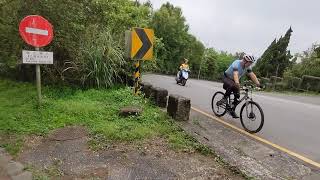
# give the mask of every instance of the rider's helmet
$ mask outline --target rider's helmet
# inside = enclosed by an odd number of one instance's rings
[[[244,60],[254,63],[256,60],[254,56],[247,54],[246,53],[243,57]]]
[[[189,60],[186,58],[184,58],[184,63],[188,63]]]

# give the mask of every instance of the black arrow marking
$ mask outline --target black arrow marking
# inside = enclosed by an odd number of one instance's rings
[[[152,46],[152,44],[144,30],[145,29],[135,28],[134,29],[136,32],[142,43],[142,46],[135,55],[134,58],[135,59],[142,59],[144,56]]]

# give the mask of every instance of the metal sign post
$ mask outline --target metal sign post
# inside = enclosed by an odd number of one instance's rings
[[[137,95],[139,94],[140,86],[140,60],[138,60],[135,62],[135,66],[134,79],[135,77],[134,82],[134,94]]]
[[[36,79],[37,93],[38,101],[38,105],[40,108],[42,98],[41,97],[41,76],[40,65],[38,64],[36,64]],[[39,51],[39,49],[37,46],[36,51]]]
[[[41,75],[40,64],[53,64],[53,53],[51,52],[39,51],[39,49],[38,47],[34,49],[37,51],[31,51],[23,50],[22,52],[23,60],[23,64],[35,64],[36,66],[36,84],[37,88],[38,104],[39,106],[41,103]]]
[[[125,35],[126,43],[126,55],[129,59],[136,60],[135,64],[134,65],[135,69],[134,76],[134,93],[135,95],[139,94],[140,87],[141,71],[141,60],[149,60],[153,59],[153,46],[154,32],[152,29],[138,28],[132,28],[132,31],[126,31]]]
[[[36,64],[36,81],[37,91],[38,103],[38,107],[40,107],[42,98],[41,95],[41,75],[40,64],[53,64],[53,52],[43,52],[39,51],[39,48],[48,45],[52,41],[53,37],[53,29],[51,24],[44,18],[40,16],[36,15],[26,16],[19,24],[19,32],[23,40],[28,44],[34,46],[36,51],[28,51],[22,50],[23,60],[23,64]]]

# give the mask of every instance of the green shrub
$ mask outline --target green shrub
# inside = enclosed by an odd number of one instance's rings
[[[301,78],[289,76],[285,77],[284,78],[285,88],[291,90],[298,90],[300,87],[301,82]]]
[[[267,90],[271,90],[273,87],[274,86],[270,83],[266,83],[265,85]]]
[[[302,79],[297,77],[293,77],[292,80],[292,86],[297,89],[299,89],[301,84]]]
[[[278,82],[274,84],[274,89],[280,91],[285,89],[285,83],[283,82]]]
[[[270,79],[270,83],[274,84],[278,82],[280,82],[284,79],[283,78],[275,76],[271,76]]]
[[[270,82],[270,79],[268,78],[263,77],[260,79],[260,83],[264,85],[265,85]]]
[[[272,89],[276,89],[276,84],[282,82],[283,78],[275,76],[271,76],[270,79],[271,87]],[[283,86],[282,85],[278,85],[278,87],[279,89],[279,86]]]
[[[123,57],[123,51],[119,48],[120,46],[119,41],[114,39],[111,33],[108,29],[101,31],[98,26],[91,26],[87,32],[86,38],[81,43],[82,47],[80,51],[83,61],[79,61],[80,63],[78,67],[80,66],[81,78],[83,86],[96,87],[109,87],[113,85],[116,81],[121,81],[120,75],[124,73],[125,64],[126,62]]]
[[[49,21],[54,27],[54,39],[49,45],[39,49],[42,51],[50,51],[54,53],[54,61],[52,65],[41,65],[41,77],[44,84],[52,84],[57,85],[66,84],[102,87],[111,86],[120,79],[124,79],[125,75],[120,71],[129,72],[125,67],[122,55],[124,39],[123,32],[131,27],[147,27],[150,21],[151,15],[151,7],[142,5],[137,7],[136,2],[129,0],[95,1],[79,0],[72,0],[66,1],[62,0],[50,1],[46,0],[42,1],[24,0],[18,0],[6,1],[0,0],[0,62],[7,66],[10,70],[0,72],[7,77],[14,77],[20,80],[26,81],[30,81],[34,80],[34,67],[29,68],[29,65],[20,65],[21,61],[21,50],[34,50],[34,48],[26,44],[19,35],[18,28],[19,23],[26,15],[35,14],[41,15]]]
[[[8,70],[7,66],[3,63],[0,63],[0,76],[4,76],[7,72]]]
[[[320,92],[320,77],[319,77],[304,75],[303,77],[302,75],[301,87],[302,89],[310,91],[315,91]]]

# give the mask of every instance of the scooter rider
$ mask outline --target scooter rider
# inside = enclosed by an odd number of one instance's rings
[[[189,71],[188,59],[184,58],[183,57],[183,62],[180,66],[179,77],[180,80],[182,73],[181,71],[184,69],[188,71]]]

